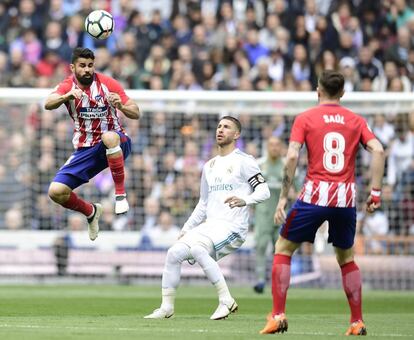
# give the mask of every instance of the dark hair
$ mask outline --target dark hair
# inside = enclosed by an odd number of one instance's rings
[[[81,58],[90,59],[94,60],[95,58],[93,51],[87,48],[80,47],[76,47],[73,51],[72,56],[72,64],[74,64],[75,63],[77,59]]]
[[[236,118],[231,116],[225,116],[221,117],[220,121],[224,119],[232,121],[236,126],[239,132],[241,132],[242,129],[240,121]]]
[[[318,84],[323,90],[330,98],[340,98],[342,94],[344,87],[345,80],[343,75],[339,72],[331,70],[324,70],[318,79]]]

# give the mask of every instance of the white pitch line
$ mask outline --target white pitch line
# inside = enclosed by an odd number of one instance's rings
[[[147,331],[152,333],[154,331],[149,329],[124,327],[108,328],[97,327],[87,326],[61,326],[31,325],[19,325],[9,324],[3,323],[5,324],[0,324],[0,328],[10,328],[33,329],[61,329],[82,330],[88,330],[92,331],[97,330],[101,331],[105,330],[110,331],[116,331],[139,332]],[[299,332],[289,331],[288,334],[296,335],[315,336],[336,336],[341,334],[325,332]],[[370,336],[390,338],[394,337],[397,338],[414,338],[414,335],[408,334],[379,334],[370,332],[369,334]],[[224,334],[225,330],[196,329],[192,330],[186,330],[186,332],[197,333],[217,333]],[[167,328],[169,329],[158,329],[157,332],[171,333],[172,332],[182,332],[182,329]],[[247,334],[243,331],[232,330],[228,333]]]

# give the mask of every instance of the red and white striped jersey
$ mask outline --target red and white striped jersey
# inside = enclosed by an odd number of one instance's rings
[[[75,149],[93,146],[100,142],[102,133],[108,131],[119,131],[125,133],[117,113],[117,109],[108,103],[107,96],[111,91],[120,95],[122,103],[125,104],[129,99],[121,85],[114,79],[108,76],[95,72],[93,82],[89,87],[83,90],[84,94],[82,98],[70,100],[65,103],[69,113],[75,124],[72,142]],[[63,95],[75,88],[78,88],[78,83],[74,75],[67,78],[58,85],[54,92]]]
[[[305,202],[321,206],[338,207],[354,207],[356,194],[355,185],[355,160],[360,142],[364,147],[367,142],[375,137],[365,121],[362,117],[339,105],[331,104],[317,106],[298,115],[293,124],[290,140],[306,145],[308,156],[308,167],[305,182],[299,199]]]

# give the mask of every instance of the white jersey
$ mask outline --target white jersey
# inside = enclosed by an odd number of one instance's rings
[[[209,224],[224,223],[231,226],[232,230],[240,234],[242,237],[246,235],[248,229],[249,211],[248,205],[254,203],[258,203],[266,199],[270,196],[269,190],[262,175],[260,173],[260,169],[256,161],[253,157],[237,149],[225,156],[217,156],[208,161],[203,168],[201,180],[200,195],[200,199],[194,211],[184,226],[182,230],[188,230],[193,228],[205,221]],[[231,209],[224,201],[230,196],[235,196],[244,200],[247,205],[243,207],[239,207]],[[254,197],[251,195],[256,187],[261,184],[265,186],[264,190]]]

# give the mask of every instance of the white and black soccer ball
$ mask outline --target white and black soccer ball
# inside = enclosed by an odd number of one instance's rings
[[[106,11],[102,10],[95,10],[89,14],[85,20],[85,30],[93,37],[97,39],[106,39],[111,35],[114,30],[114,21],[112,15]]]

